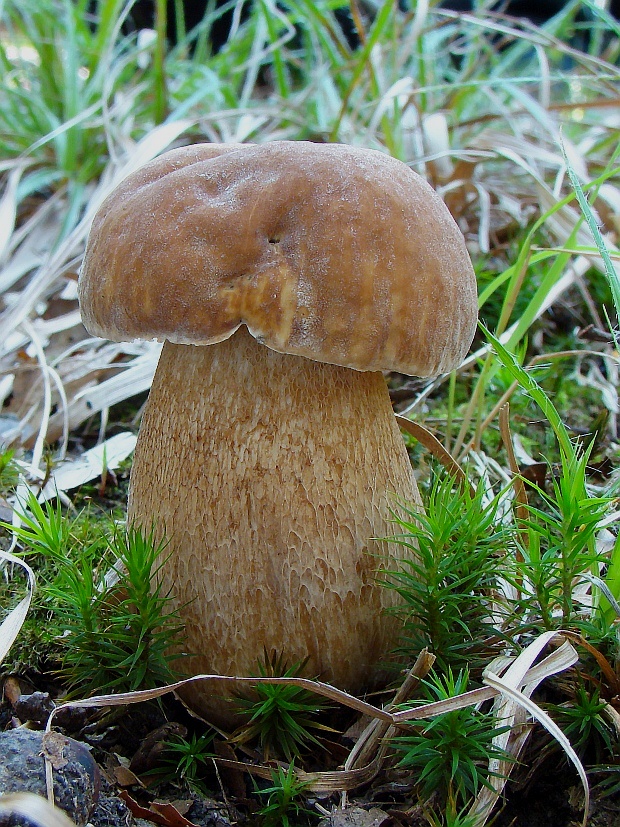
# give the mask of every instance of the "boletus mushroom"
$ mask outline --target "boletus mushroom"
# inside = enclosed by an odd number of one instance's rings
[[[93,222],[79,284],[83,321],[90,333],[120,341],[151,337],[165,341],[139,434],[131,477],[128,520],[168,538],[167,559],[161,575],[184,619],[188,657],[180,662],[186,674],[254,675],[264,650],[284,655],[289,664],[308,658],[307,672],[356,693],[371,685],[397,634],[394,618],[382,611],[398,598],[378,583],[375,572],[406,552],[383,539],[397,532],[392,518],[399,501],[420,502],[410,461],[394,417],[382,370],[428,377],[458,367],[472,342],[477,314],[475,278],[462,235],[439,196],[404,164],[380,152],[341,145],[275,141],[263,145],[196,145],[170,151],[126,179],[104,202]],[[180,694],[191,709],[222,722],[230,721],[230,711],[211,683],[193,683]]]

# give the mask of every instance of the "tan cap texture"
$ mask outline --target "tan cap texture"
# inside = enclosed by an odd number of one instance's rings
[[[181,344],[209,344],[225,340],[244,323],[255,338],[273,350],[359,370],[396,370],[410,375],[431,376],[459,366],[474,336],[477,314],[476,280],[461,232],[437,193],[405,164],[381,152],[336,144],[279,141],[258,145],[201,144],[170,151],[126,179],[104,202],[93,222],[79,284],[83,323],[92,334],[116,340],[155,338]]]

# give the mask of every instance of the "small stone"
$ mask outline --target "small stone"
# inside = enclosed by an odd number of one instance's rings
[[[98,796],[100,779],[98,767],[87,748],[82,744],[70,738],[55,733],[50,745],[55,756],[54,762],[58,768],[53,771],[55,803],[80,827],[87,823]],[[0,795],[13,792],[31,792],[46,798],[44,751],[46,747],[43,733],[22,728],[0,732]],[[0,827],[12,827],[25,822],[14,816],[0,816]]]
[[[16,714],[19,719],[24,722],[29,721],[45,726],[50,715],[55,706],[48,692],[35,692],[28,695],[20,695],[13,706]]]
[[[390,820],[390,816],[382,810],[376,807],[366,810],[360,807],[355,806],[345,810],[339,809],[335,809],[332,813],[329,818],[321,821],[319,827],[380,827]]]

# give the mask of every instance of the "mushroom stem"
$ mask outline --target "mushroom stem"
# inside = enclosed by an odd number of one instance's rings
[[[254,675],[264,648],[282,653],[291,664],[309,657],[307,671],[354,693],[371,684],[378,667],[396,641],[396,621],[381,611],[396,600],[395,594],[376,583],[376,568],[386,566],[386,556],[404,557],[406,549],[378,540],[395,533],[391,511],[398,508],[397,500],[420,501],[406,449],[394,417],[383,376],[284,355],[258,344],[243,326],[230,339],[208,347],[165,343],[144,416],[134,457],[129,504],[129,520],[168,538],[167,558],[161,576],[186,624],[185,650],[193,654],[180,662],[186,674]],[[210,699],[211,685],[194,684],[187,690],[185,700],[196,710],[223,719],[222,706]]]

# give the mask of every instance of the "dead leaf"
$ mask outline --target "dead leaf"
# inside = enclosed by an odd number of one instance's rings
[[[244,773],[239,768],[220,765],[219,770],[226,785],[237,799],[244,800],[247,798],[247,791]],[[226,760],[234,762],[236,758],[234,750],[229,743],[216,738],[213,743],[214,748],[216,755]]]
[[[151,809],[167,818],[166,824],[170,827],[197,827],[192,822],[185,818],[173,804],[167,803],[152,802]]]
[[[187,736],[187,729],[182,725],[175,722],[168,722],[149,733],[143,741],[131,760],[129,767],[134,773],[143,774],[157,768],[161,762],[162,755],[169,746],[170,742],[176,738]]]
[[[194,799],[186,799],[184,800],[175,800],[170,802],[178,811],[181,815],[185,815],[190,810],[194,803]]]
[[[42,753],[45,758],[51,765],[56,770],[62,769],[68,762],[63,753],[65,749],[69,744],[69,739],[65,736],[57,732],[49,731],[44,734],[42,744]]]
[[[135,817],[147,820],[164,827],[199,827],[192,822],[188,820],[171,804],[165,804],[155,803],[151,804],[151,809],[144,808],[130,796],[127,791],[123,791],[118,795],[126,804],[131,812]]]
[[[14,707],[21,695],[21,689],[18,680],[12,676],[8,676],[3,683],[3,690],[4,698]]]
[[[143,807],[136,801],[131,796],[125,789],[119,793],[119,798],[124,801],[130,811],[135,817],[145,819],[164,826],[168,825],[168,822],[163,815],[156,813],[149,809]]]
[[[128,768],[120,765],[113,769],[113,773],[117,784],[122,787],[137,786],[145,787],[143,783],[137,775]]]

